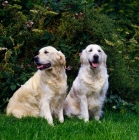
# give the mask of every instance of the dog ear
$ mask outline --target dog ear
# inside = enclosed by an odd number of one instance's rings
[[[103,50],[102,51],[103,62],[104,66],[106,66],[107,56]]]
[[[59,61],[61,65],[63,65],[66,69],[66,62],[64,54],[60,51],[58,51],[56,55],[57,61]]]
[[[85,51],[87,50],[83,50],[80,54],[80,59],[81,65],[85,63],[86,59],[85,60],[86,56],[86,52]]]

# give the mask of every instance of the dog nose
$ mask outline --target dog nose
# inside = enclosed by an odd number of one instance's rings
[[[96,54],[93,56],[94,60],[98,60],[99,56]]]
[[[38,56],[35,56],[34,59],[35,62],[38,62],[38,58],[39,60]]]

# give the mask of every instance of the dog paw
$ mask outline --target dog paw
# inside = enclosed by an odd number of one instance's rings
[[[79,119],[83,119],[83,117],[82,116],[78,116]]]
[[[59,123],[63,123],[64,121],[64,119],[62,118],[58,120],[61,122]]]
[[[85,118],[81,116],[78,116],[79,119],[83,119],[86,123],[87,122],[90,120],[87,118]]]
[[[93,117],[95,118],[95,120],[99,121],[100,117],[98,116]]]
[[[89,122],[89,119],[84,119],[85,122]]]
[[[53,122],[49,121],[48,120],[48,124],[52,126],[54,126]]]
[[[54,120],[48,119],[47,120],[48,124],[51,124],[49,125],[54,126],[53,121]]]

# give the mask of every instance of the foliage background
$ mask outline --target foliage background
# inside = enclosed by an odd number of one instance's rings
[[[67,62],[67,66],[71,66],[74,68],[70,71],[67,71],[69,88],[77,75],[80,64],[79,59],[79,53],[89,44],[100,44],[108,56],[107,65],[108,69],[110,86],[107,96],[108,96],[106,102],[110,108],[117,109],[123,113],[129,109],[134,110],[135,105],[139,100],[139,43],[139,12],[138,10],[139,2],[136,0],[126,2],[122,0],[119,2],[112,0],[73,0],[50,1],[44,0],[12,0],[7,3],[5,0],[0,0],[1,4],[0,9],[0,20],[1,18],[0,27],[0,110],[4,111],[8,101],[14,92],[32,76],[36,70],[35,66],[32,59],[40,48],[44,46],[51,45],[60,50],[65,54]]]

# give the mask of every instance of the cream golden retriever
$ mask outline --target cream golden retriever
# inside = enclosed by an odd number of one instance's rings
[[[61,52],[56,50],[54,47],[49,46],[41,49],[40,50],[38,55],[34,57],[34,61],[37,66],[38,70],[29,80],[16,91],[10,99],[6,111],[7,115],[11,114],[16,117],[19,118],[27,116],[35,116],[35,117],[39,116],[43,117],[47,120],[49,124],[53,125],[53,115],[57,117],[58,117],[59,121],[62,122],[64,121],[63,112],[63,104],[66,96],[67,84],[67,76],[65,72],[65,66],[66,64],[65,57]]]
[[[71,115],[77,116],[82,119],[84,119],[85,122],[89,121],[90,116],[91,117],[93,117],[97,120],[99,120],[101,116],[102,112],[102,108],[106,93],[107,93],[108,87],[108,76],[107,72],[106,63],[107,56],[99,45],[92,44],[88,46],[83,50],[81,56],[80,55],[81,66],[78,75],[74,81],[70,91],[64,103],[64,111],[66,115],[70,117]]]

